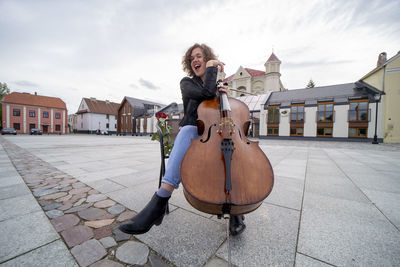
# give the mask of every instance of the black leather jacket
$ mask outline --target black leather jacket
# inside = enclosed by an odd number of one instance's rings
[[[217,88],[216,84],[217,72],[217,67],[207,67],[206,69],[204,83],[202,81],[199,77],[196,76],[193,78],[186,77],[181,80],[180,84],[182,95],[184,110],[184,116],[179,125],[183,127],[183,126],[188,125],[192,125],[196,126],[196,123],[198,118],[197,109],[201,102],[204,100],[212,99],[216,97]]]

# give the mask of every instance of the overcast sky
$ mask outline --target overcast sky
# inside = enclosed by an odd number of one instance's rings
[[[204,0],[200,1],[178,0],[153,1],[149,0],[0,0],[0,82],[6,82],[12,91],[36,93],[43,95],[59,97],[67,103],[68,113],[75,113],[83,96],[120,103],[125,96],[150,100],[161,103],[182,102],[179,87],[179,80],[186,75],[182,70],[181,59],[187,48],[196,42],[209,44],[225,64],[227,76],[235,73],[240,66],[261,70],[273,50],[281,62],[281,80],[286,89],[304,88],[311,78],[318,86],[355,82],[375,67],[379,52],[387,52],[389,59],[400,50],[400,0],[339,0],[329,1],[305,0],[297,1],[273,0]]]

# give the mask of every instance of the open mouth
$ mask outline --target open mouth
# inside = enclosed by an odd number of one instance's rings
[[[195,65],[194,66],[195,71],[196,70],[200,69],[201,65],[197,64]]]

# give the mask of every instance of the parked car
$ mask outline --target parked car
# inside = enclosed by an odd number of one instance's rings
[[[42,135],[42,131],[40,129],[36,128],[32,128],[30,131],[30,134],[33,135]]]
[[[11,134],[16,135],[17,133],[15,129],[13,128],[4,128],[1,130],[1,134],[3,135],[7,134]]]

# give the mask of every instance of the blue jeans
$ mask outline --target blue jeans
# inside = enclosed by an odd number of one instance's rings
[[[178,188],[181,180],[180,177],[180,166],[184,156],[191,143],[191,140],[200,137],[197,133],[197,126],[188,125],[181,128],[175,140],[174,145],[169,157],[167,166],[165,174],[162,180],[162,182],[170,185],[174,187],[174,188]]]

